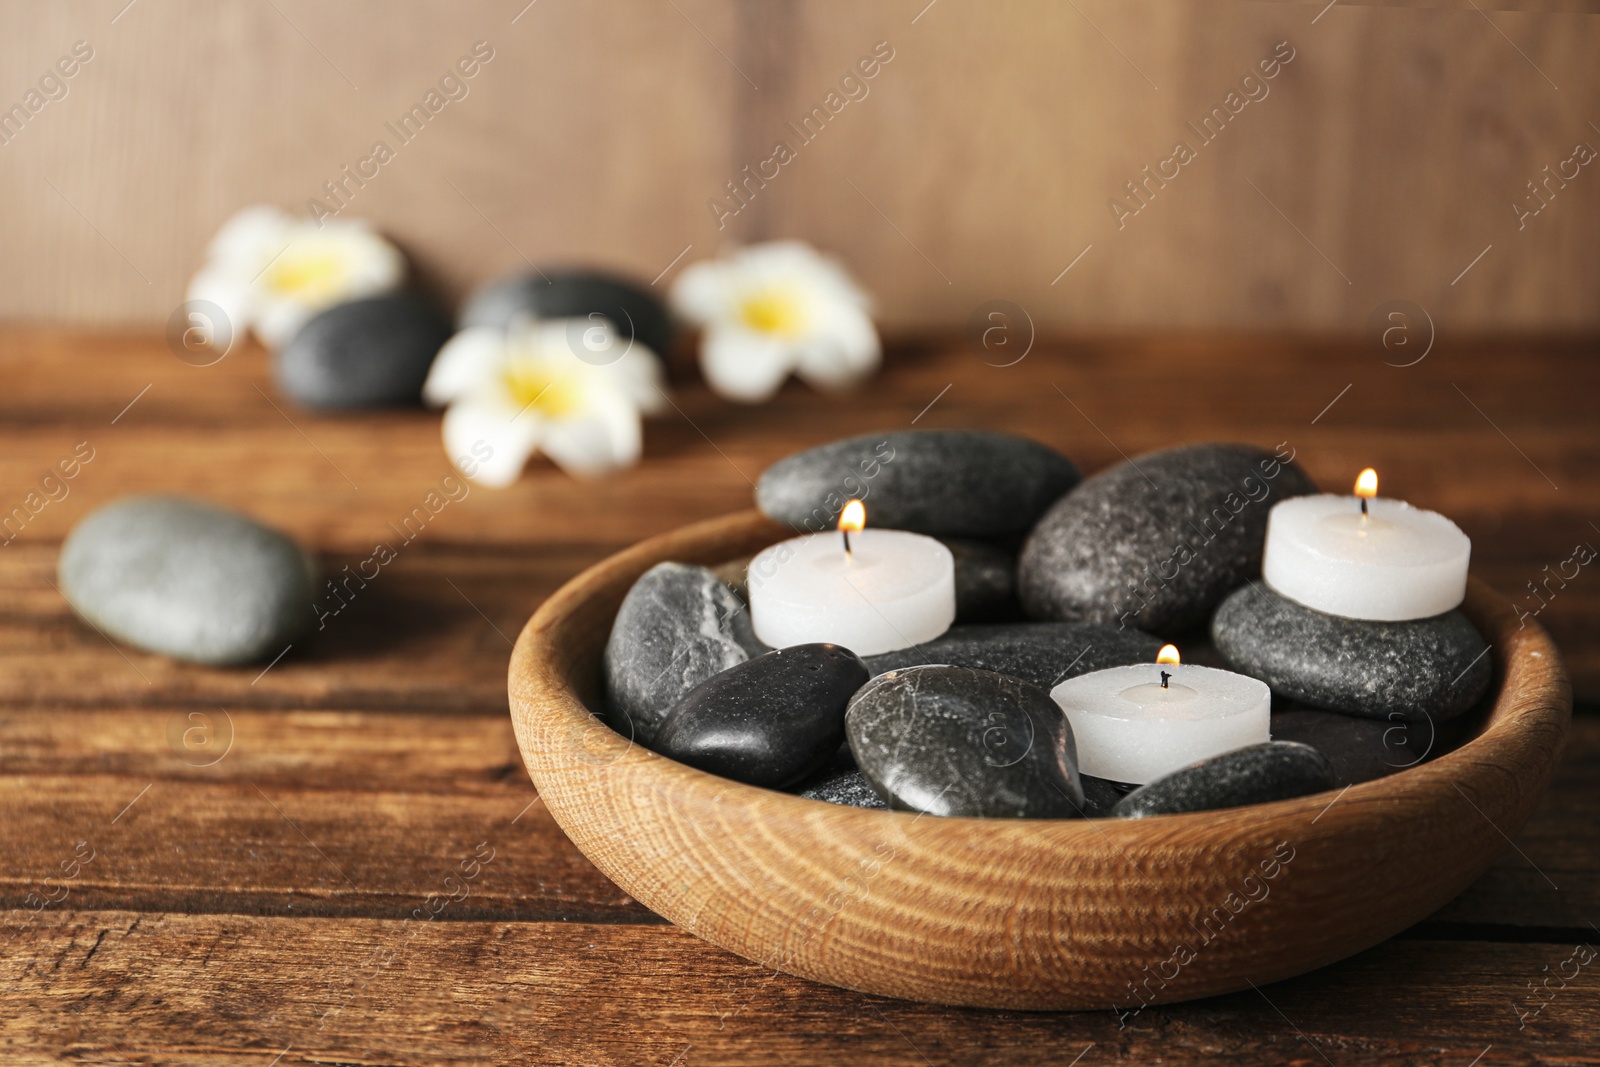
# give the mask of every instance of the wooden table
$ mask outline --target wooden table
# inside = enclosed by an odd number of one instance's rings
[[[996,368],[959,340],[904,340],[877,381],[850,398],[826,398],[795,385],[759,411],[722,403],[691,382],[677,389],[676,409],[648,425],[645,463],[607,482],[575,483],[538,460],[516,488],[453,501],[406,540],[406,519],[449,470],[428,412],[329,417],[299,412],[273,390],[262,351],[247,348],[208,368],[182,364],[156,336],[97,337],[16,329],[0,336],[0,510],[27,504],[49,468],[85,441],[94,457],[0,549],[0,833],[3,837],[0,1061],[128,1063],[797,1063],[1187,1062],[1222,1055],[1244,1063],[1591,1063],[1600,1058],[1600,959],[1571,976],[1574,946],[1600,944],[1600,716],[1580,708],[1560,775],[1538,813],[1488,874],[1429,921],[1345,963],[1255,992],[1144,1012],[1124,1030],[1111,1012],[1049,1015],[953,1010],[868,997],[765,972],[664,923],[610,884],[569,844],[538,801],[516,751],[506,710],[505,669],[511,639],[541,599],[582,567],[648,534],[749,504],[752,478],[781,454],[844,434],[888,427],[997,427],[1059,445],[1089,471],[1161,445],[1222,437],[1291,448],[1324,486],[1340,487],[1368,463],[1382,471],[1385,492],[1452,514],[1475,541],[1474,572],[1515,598],[1600,532],[1600,365],[1592,338],[1440,342],[1420,365],[1390,368],[1360,341],[1245,337],[1041,342],[1017,365]],[[72,615],[52,585],[60,538],[91,508],[124,492],[186,491],[243,509],[302,538],[334,573],[389,542],[399,555],[346,606],[267,669],[204,670],[113,645]],[[1581,703],[1600,700],[1600,578],[1587,566],[1541,612],[1568,655]]]

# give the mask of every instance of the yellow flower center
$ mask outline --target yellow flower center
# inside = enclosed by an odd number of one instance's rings
[[[265,281],[267,288],[278,294],[306,301],[326,300],[337,295],[344,287],[347,275],[346,258],[331,250],[323,249],[297,252],[291,245],[267,271]]]
[[[756,332],[791,338],[801,334],[805,324],[804,310],[800,301],[793,292],[776,289],[762,289],[750,293],[740,303],[739,314],[744,323]]]
[[[505,384],[519,412],[534,410],[549,418],[561,418],[571,414],[579,408],[583,394],[582,384],[575,375],[561,372],[545,361],[520,360],[512,362],[504,372]]]

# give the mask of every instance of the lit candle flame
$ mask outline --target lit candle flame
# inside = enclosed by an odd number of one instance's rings
[[[865,507],[860,499],[852,499],[845,505],[838,519],[838,529],[845,532],[858,532],[864,529],[865,523]]]
[[[1378,487],[1378,479],[1377,472],[1372,468],[1368,468],[1361,471],[1355,483],[1354,494],[1361,498],[1368,499],[1376,498]]]
[[[1178,649],[1173,644],[1166,644],[1159,651],[1156,658],[1157,664],[1177,665],[1181,663]]]

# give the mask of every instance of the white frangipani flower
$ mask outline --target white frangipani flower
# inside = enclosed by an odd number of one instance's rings
[[[186,299],[210,301],[222,309],[237,334],[250,327],[265,344],[276,347],[288,341],[309,317],[332,304],[394,290],[405,277],[405,260],[398,249],[362,221],[329,219],[319,225],[310,219],[293,217],[273,206],[261,205],[240,210],[224,224],[208,247],[206,264],[191,280]]]
[[[620,339],[603,319],[519,321],[508,330],[479,326],[460,331],[439,351],[422,391],[426,403],[446,407],[442,431],[447,453],[467,477],[482,485],[498,488],[515,483],[529,456],[541,451],[570,475],[594,477],[636,463],[642,451],[641,415],[658,411],[665,402],[662,367],[656,355],[639,342]]]
[[[721,260],[704,261],[687,267],[673,285],[670,298],[675,311],[704,328],[700,349],[702,370],[712,390],[733,400],[754,403],[770,399],[793,371],[816,388],[828,390],[850,387],[874,372],[881,360],[881,344],[869,313],[870,299],[837,263],[801,241],[785,241],[749,246]]]

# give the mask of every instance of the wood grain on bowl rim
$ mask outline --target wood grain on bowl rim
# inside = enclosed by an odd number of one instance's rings
[[[1139,820],[978,820],[846,807],[740,784],[670,761],[620,736],[593,716],[585,702],[598,706],[600,654],[620,602],[637,576],[663,559],[712,564],[745,555],[793,533],[752,511],[714,518],[650,539],[595,565],[566,584],[537,610],[517,640],[509,671],[510,707],[519,746],[542,799],[576,846],[623,890],[677,925],[765,967],[865,992],[945,1004],[1018,1009],[1132,1009],[1248,988],[1309,971],[1372,946],[1432,913],[1481,874],[1527,819],[1557,762],[1571,712],[1570,688],[1559,653],[1537,623],[1520,626],[1508,602],[1474,579],[1464,608],[1492,646],[1498,692],[1478,734],[1453,752],[1391,777],[1328,793],[1246,808]]]

